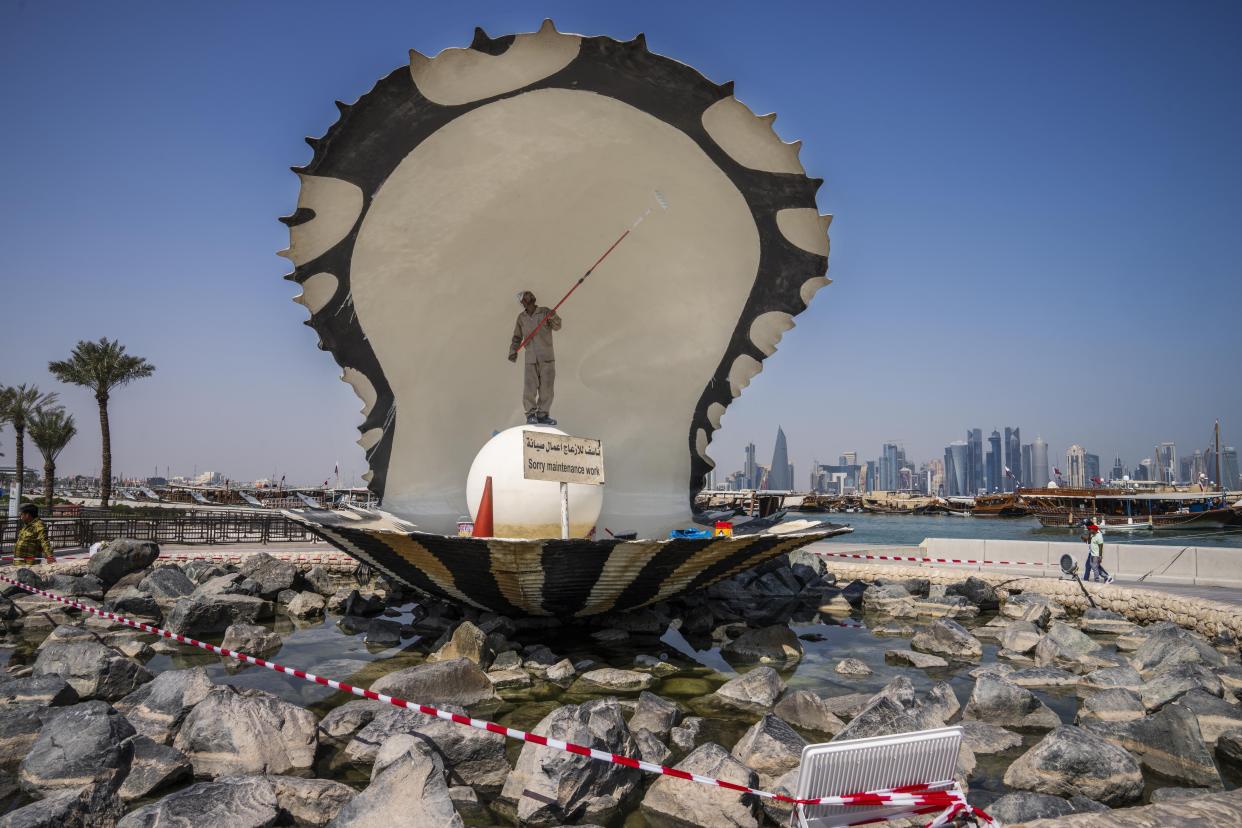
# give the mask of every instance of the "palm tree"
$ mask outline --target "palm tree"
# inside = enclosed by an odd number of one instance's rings
[[[77,432],[73,416],[67,413],[60,407],[50,407],[40,410],[29,422],[29,433],[32,440],[44,458],[44,487],[46,507],[50,516],[53,506],[55,465],[57,457]]]
[[[141,357],[128,354],[118,341],[102,338],[97,342],[79,340],[68,360],[49,362],[49,371],[63,382],[89,388],[94,392],[99,408],[102,441],[101,506],[107,508],[111,493],[111,459],[110,432],[107,407],[112,389],[149,376],[156,370],[154,366]]]
[[[0,402],[3,406],[3,414],[0,418],[13,426],[15,433],[15,485],[11,496],[16,497],[24,478],[24,437],[28,424],[44,409],[54,404],[58,396],[55,392],[41,393],[36,386],[23,384],[6,390],[0,397]]]

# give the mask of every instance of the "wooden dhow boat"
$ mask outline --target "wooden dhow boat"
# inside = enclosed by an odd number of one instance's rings
[[[509,616],[550,616],[567,619],[635,609],[705,587],[778,556],[831,536],[853,531],[848,527],[834,526],[814,531],[781,532],[779,526],[763,533],[725,537],[656,540],[522,539],[460,537],[423,532],[404,520],[377,510],[290,510],[283,513],[338,549],[399,582],[423,593]]]

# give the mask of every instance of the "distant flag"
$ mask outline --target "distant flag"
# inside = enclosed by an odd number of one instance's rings
[[[1104,482],[1100,476],[1095,476],[1091,478],[1091,482],[1098,487],[1102,486]]]

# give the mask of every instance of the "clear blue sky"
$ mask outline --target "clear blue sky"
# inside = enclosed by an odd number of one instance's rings
[[[298,186],[288,167],[309,159],[303,135],[320,135],[337,117],[333,99],[352,100],[405,60],[410,46],[428,54],[469,43],[475,24],[495,35],[535,29],[547,15],[563,30],[628,39],[643,30],[652,49],[689,63],[716,81],[735,79],[737,96],[757,112],[778,112],[777,130],[786,140],[803,139],[807,172],[824,179],[820,209],[834,213],[831,287],[824,290],[729,414],[711,452],[725,473],[740,466],[742,445],[754,439],[766,463],[778,422],[784,426],[800,482],[814,457],[829,460],[845,449],[874,458],[883,440],[902,440],[912,458],[936,457],[969,427],[1021,426],[1026,441],[1041,432],[1057,458],[1071,441],[1132,464],[1170,438],[1184,451],[1205,445],[1213,417],[1221,416],[1228,442],[1241,444],[1242,257],[1237,208],[1242,186],[1242,5],[1236,3],[519,3],[10,3],[0,11],[0,88],[6,108],[0,156],[0,285],[3,289],[0,382],[57,386],[45,370],[80,338],[116,337],[158,365],[157,375],[117,394],[113,407],[115,470],[130,474],[212,468],[241,479],[285,472],[291,480],[320,481],[339,459],[345,479],[365,469],[355,432],[359,404],[315,342],[279,257]],[[82,435],[62,457],[62,470],[92,472],[98,467],[98,427],[89,393],[69,387],[61,395],[80,420]],[[0,441],[11,463],[11,430]]]

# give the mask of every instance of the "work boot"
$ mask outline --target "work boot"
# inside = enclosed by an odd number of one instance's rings
[[[548,415],[544,415],[538,419],[538,423],[543,425],[552,426],[557,425],[557,421],[549,416]]]
[[[526,423],[531,425],[538,424],[542,422],[539,417],[535,415],[531,415],[526,418]]]

